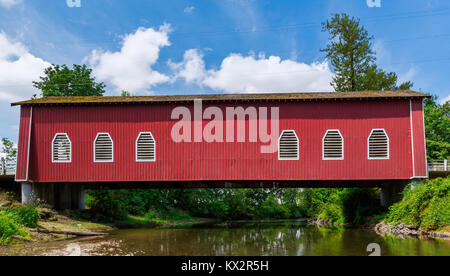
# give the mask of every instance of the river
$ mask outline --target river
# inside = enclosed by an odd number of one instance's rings
[[[238,222],[194,225],[175,228],[138,229],[116,230],[106,237],[91,239],[77,239],[41,244],[33,244],[5,249],[0,249],[0,255],[105,255],[109,256],[126,255],[169,256],[291,256],[355,255],[366,256],[371,253],[366,250],[369,244],[378,244],[381,256],[400,255],[427,256],[450,255],[450,240],[388,237],[381,237],[372,230],[335,228],[309,226],[303,221],[265,221],[263,222]]]

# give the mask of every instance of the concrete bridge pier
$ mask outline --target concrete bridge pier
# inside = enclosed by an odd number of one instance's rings
[[[21,186],[21,198],[22,204],[27,205],[32,203],[32,184],[30,183],[22,183]]]
[[[405,188],[406,187],[408,182],[393,182],[391,183],[387,183],[382,185],[381,190],[381,206],[387,208],[396,203],[402,200],[403,196],[402,192]]]
[[[73,183],[22,183],[22,204],[29,204],[36,203],[36,201],[40,200],[58,210],[85,210],[85,189],[81,184]]]

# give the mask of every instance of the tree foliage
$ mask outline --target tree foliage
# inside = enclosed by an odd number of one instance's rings
[[[297,218],[305,216],[298,203],[299,189],[176,189],[172,190],[158,189],[149,189],[147,190],[119,190],[109,191],[105,190],[95,191],[89,191],[88,205],[94,210],[114,218],[123,218],[124,212],[135,215],[145,215],[154,218],[157,214],[161,220],[170,217],[180,217],[181,212],[175,210],[186,210],[190,216],[226,219],[280,218]]]
[[[88,205],[94,210],[114,218],[123,218],[126,213],[144,216],[151,219],[167,219],[174,220],[193,217],[215,218],[228,220],[251,219],[280,219],[313,217],[328,220],[333,223],[364,223],[366,218],[373,215],[380,214],[379,193],[373,189],[320,189],[185,189],[175,189],[171,190],[159,189],[139,190],[89,191]]]
[[[412,189],[409,187],[404,190],[404,199],[401,201],[395,204],[390,208],[386,218],[386,222],[396,224],[401,224],[416,225],[428,229],[435,229],[450,225],[450,178],[439,178],[432,180],[427,180],[425,184],[417,186]]]
[[[53,65],[45,69],[45,76],[39,78],[42,81],[33,82],[33,86],[41,90],[43,97],[54,96],[102,96],[105,92],[105,84],[101,82],[97,83],[94,77],[91,76],[93,70],[84,65],[78,65],[74,64],[72,69],[65,65]]]
[[[2,145],[3,143],[2,151],[6,156],[5,158],[7,162],[14,162],[16,161],[17,153],[17,149],[12,141],[7,138],[2,138]]]
[[[341,14],[333,14],[331,18],[322,24],[322,31],[330,33],[329,44],[321,51],[326,53],[326,57],[330,60],[331,64],[334,68],[335,74],[331,83],[334,89],[339,92],[354,91],[379,90],[390,90],[409,89],[413,86],[413,82],[406,82],[397,86],[398,78],[395,72],[386,72],[379,68],[375,65],[376,57],[375,52],[372,48],[372,44],[373,36],[369,36],[367,30],[360,24],[360,20],[343,13]]]
[[[131,96],[131,93],[125,90],[122,90],[121,95],[122,97],[126,97]]]
[[[424,114],[425,120],[426,140],[427,144],[427,158],[430,160],[441,160],[450,158],[450,110],[450,102],[448,101],[442,105],[437,103],[437,97],[433,95],[433,98],[425,100]]]

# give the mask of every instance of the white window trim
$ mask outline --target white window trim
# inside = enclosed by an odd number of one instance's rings
[[[281,161],[298,161],[299,159],[299,154],[300,144],[299,139],[297,135],[295,130],[283,130],[280,136],[279,135],[278,144],[278,160]],[[282,158],[281,159],[280,144],[281,139],[286,132],[293,132],[297,140],[297,158],[295,159],[290,159]]]
[[[52,159],[52,163],[72,163],[72,144],[68,134],[66,133],[56,133],[52,141],[51,148]],[[54,144],[55,140],[58,135],[65,135],[67,138],[69,142],[70,146],[70,153],[69,160],[67,161],[62,161],[54,160]]]
[[[377,129],[372,129],[372,130],[367,139],[367,154],[368,160],[389,160],[390,158],[390,139],[385,129],[379,128]],[[372,135],[374,131],[383,131],[387,138],[387,157],[385,158],[371,158],[370,155],[370,146],[369,142],[370,138]]]
[[[339,129],[328,129],[323,137],[322,142],[322,160],[344,160],[344,138],[342,134]],[[341,153],[342,157],[340,158],[325,158],[325,144],[324,144],[326,136],[327,136],[330,131],[337,131],[339,134],[342,140],[342,146]]]
[[[114,141],[109,133],[105,132],[99,132],[101,133],[97,133],[96,137],[94,140],[93,147],[93,151],[94,155],[93,157],[94,159],[94,163],[113,163],[114,161]],[[105,161],[103,160],[97,161],[96,158],[96,146],[95,148],[96,142],[97,140],[100,135],[108,135],[109,139],[110,138],[112,145],[112,159],[110,160]]]
[[[152,133],[150,132],[140,132],[135,142],[135,158],[136,162],[156,162],[157,155],[157,145],[156,140]],[[154,141],[154,160],[138,160],[138,141],[142,134],[150,134],[152,137]]]

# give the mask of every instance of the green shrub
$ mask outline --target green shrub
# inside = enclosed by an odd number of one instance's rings
[[[344,222],[343,212],[342,207],[340,204],[334,203],[327,203],[322,205],[322,207],[321,211],[318,215],[318,219],[320,219],[324,220],[324,219],[328,220],[332,223],[335,224],[333,223],[339,224]]]
[[[439,178],[432,180],[427,180],[424,184],[416,186],[408,186],[404,192],[404,197],[402,201],[395,204],[390,208],[385,220],[386,222],[394,224],[404,224],[421,226],[421,228],[434,229],[441,227],[450,225],[450,178]]]
[[[164,213],[162,213],[162,217],[161,218],[166,220],[177,221],[192,220],[193,218],[188,212],[175,208],[168,208],[168,210]]]
[[[291,214],[290,215],[289,209],[286,205],[280,204],[275,196],[271,195],[266,199],[260,207],[254,209],[256,213],[256,217],[261,218],[267,218],[284,219],[289,218]]]
[[[207,206],[209,217],[218,218],[223,218],[227,216],[228,214],[228,206],[222,201],[211,201]]]
[[[382,213],[382,210],[380,204],[380,199],[379,195],[375,189],[363,188],[348,188],[350,189],[345,189],[342,195],[342,201],[344,221],[350,223],[357,224],[361,224],[365,223],[364,219]]]
[[[14,212],[15,212],[17,216],[17,220],[23,225],[27,227],[34,228],[38,225],[37,224],[39,217],[39,213],[37,209],[37,207],[30,205],[21,208],[15,209],[14,208]]]
[[[320,188],[316,189],[305,189],[299,196],[299,208],[304,215],[311,217],[327,220],[335,224],[347,223],[360,224],[365,223],[365,219],[374,215],[380,214],[382,210],[381,210],[379,202],[379,194],[376,189],[362,188]]]
[[[151,220],[155,219],[159,219],[160,218],[159,216],[159,212],[155,211],[157,210],[150,209],[145,215],[144,217],[147,219]]]
[[[109,218],[116,219],[122,219],[126,218],[127,214],[126,207],[122,200],[118,191],[108,190],[98,190],[94,191],[87,191],[91,199],[88,201],[90,209],[101,214]]]
[[[150,219],[148,220],[158,219],[174,221],[184,221],[191,220],[195,219],[187,212],[176,208],[169,207],[168,209],[164,210],[158,210],[152,209],[148,211],[145,215],[145,218]]]
[[[12,236],[23,236],[23,237],[27,236],[27,231],[20,224],[17,220],[17,216],[14,213],[6,211],[0,211],[0,244],[2,244],[9,243]]]
[[[116,193],[120,193],[120,198],[126,208],[126,210],[129,214],[136,215],[142,215],[146,213],[147,209],[146,199],[145,195],[144,190],[122,190],[120,191],[116,191]]]

